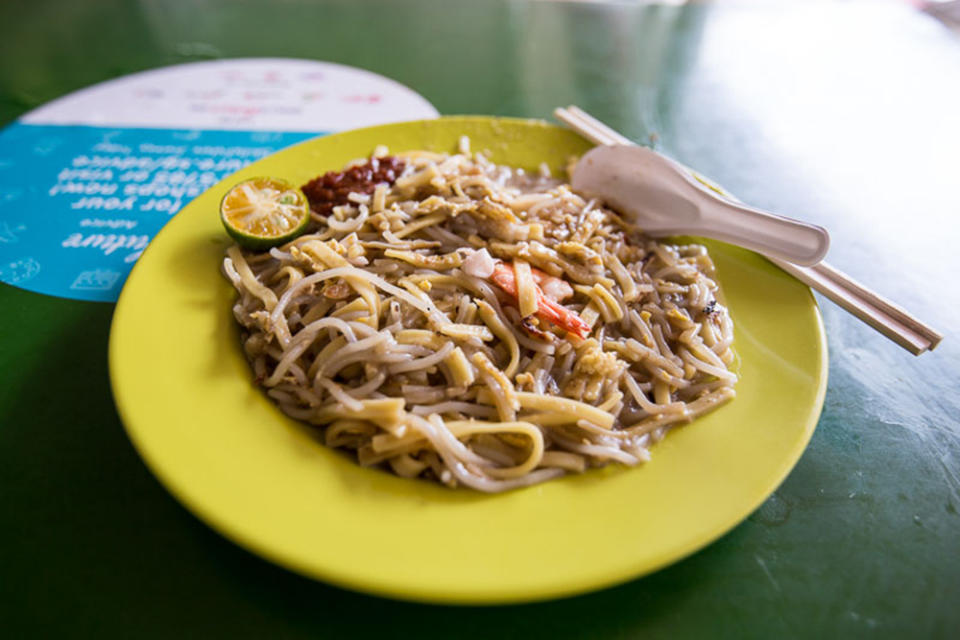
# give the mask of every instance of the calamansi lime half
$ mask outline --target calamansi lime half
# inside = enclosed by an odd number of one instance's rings
[[[262,250],[287,242],[302,233],[310,219],[308,202],[303,192],[283,179],[267,177],[258,177],[241,182],[230,189],[221,201],[220,210],[221,220],[229,235],[245,248]]]

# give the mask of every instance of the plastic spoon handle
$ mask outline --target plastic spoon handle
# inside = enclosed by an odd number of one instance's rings
[[[681,165],[651,150],[632,145],[599,146],[586,153],[577,165],[572,178],[573,189],[599,197],[618,210],[650,235],[657,236],[689,234],[711,237],[805,266],[815,264],[823,258],[829,246],[829,234],[821,227],[786,218],[729,201],[709,189]]]
[[[699,203],[701,218],[700,224],[689,232],[709,236],[797,264],[807,266],[818,263],[826,254],[829,247],[829,235],[822,227],[768,213],[758,209],[726,202],[708,194]]]

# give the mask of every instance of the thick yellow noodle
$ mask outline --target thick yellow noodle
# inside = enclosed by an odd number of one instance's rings
[[[256,253],[230,247],[222,269],[239,294],[233,313],[243,329],[243,345],[257,380],[285,413],[323,429],[326,445],[354,451],[361,465],[382,465],[405,477],[429,477],[451,486],[465,485],[483,491],[509,490],[616,461],[630,466],[650,459],[649,447],[675,425],[689,422],[734,397],[733,324],[719,300],[713,266],[703,246],[665,244],[648,239],[598,202],[582,198],[560,181],[492,164],[481,154],[404,153],[405,169],[393,185],[378,185],[372,195],[353,194],[312,232],[271,251]],[[537,313],[542,295],[555,299],[591,329],[584,339],[566,331]],[[515,274],[515,290],[509,294],[490,277],[495,264]]]

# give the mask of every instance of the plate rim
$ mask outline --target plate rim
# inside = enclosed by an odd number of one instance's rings
[[[489,606],[543,601],[571,597],[612,587],[652,574],[689,557],[718,540],[748,518],[782,485],[806,451],[822,414],[829,376],[829,351],[822,313],[816,298],[808,287],[804,286],[804,293],[811,305],[816,337],[818,376],[810,411],[802,425],[802,437],[798,439],[795,454],[785,457],[776,479],[769,482],[773,489],[760,491],[744,512],[731,515],[692,542],[655,562],[643,561],[625,562],[620,570],[580,580],[573,584],[552,585],[548,587],[511,589],[510,585],[489,588],[457,591],[420,585],[401,587],[394,581],[359,578],[348,572],[320,570],[308,563],[301,562],[242,532],[194,498],[154,455],[131,426],[132,416],[122,400],[118,372],[121,356],[116,329],[126,314],[129,283],[134,282],[153,245],[170,233],[171,222],[189,207],[189,203],[157,233],[131,271],[115,306],[110,328],[108,359],[110,386],[115,406],[125,431],[138,454],[163,487],[200,522],[245,551],[302,576],[362,594],[387,597],[403,601],[433,604]],[[567,130],[542,119],[468,115],[451,116],[371,126],[308,139],[272,154],[268,158],[317,141],[385,128],[434,124],[440,122],[488,123],[496,121]],[[232,179],[232,174],[208,189],[213,190]]]

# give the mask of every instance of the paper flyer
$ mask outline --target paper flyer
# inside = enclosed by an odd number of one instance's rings
[[[157,232],[185,204],[224,177],[269,154],[315,136],[382,123],[437,117],[438,113],[422,96],[392,80],[361,69],[324,62],[288,59],[237,59],[183,64],[125,76],[71,93],[30,112],[0,131],[0,281],[34,292],[81,300],[114,302],[134,262]]]

